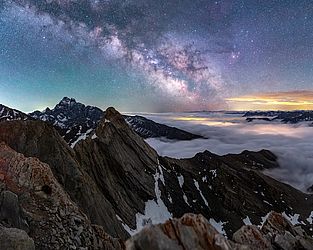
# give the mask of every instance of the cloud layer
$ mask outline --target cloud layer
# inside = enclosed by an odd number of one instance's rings
[[[278,123],[268,123],[264,122],[256,123],[247,123],[240,115],[217,113],[183,113],[177,114],[150,115],[148,117],[156,121],[160,122],[206,136],[209,139],[199,139],[191,141],[170,141],[155,139],[149,139],[146,141],[162,155],[181,158],[190,157],[199,152],[207,150],[217,154],[238,153],[244,150],[254,150],[269,149],[277,155],[281,168],[268,171],[266,173],[279,180],[287,183],[303,191],[304,191],[313,184],[313,128],[308,126],[308,124],[292,125]]]

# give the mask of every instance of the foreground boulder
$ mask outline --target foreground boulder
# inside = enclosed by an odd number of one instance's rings
[[[10,250],[35,250],[35,245],[33,239],[30,238],[25,231],[16,228],[12,228],[0,227],[0,243],[1,249]]]
[[[127,241],[126,246],[126,250],[141,250],[145,249],[156,250],[191,250],[195,249],[204,250],[229,250],[233,249],[244,250],[261,250],[276,249],[293,250],[300,249],[309,250],[313,249],[313,239],[298,229],[292,226],[282,215],[275,212],[271,212],[264,224],[261,228],[251,225],[244,226],[234,234],[232,240],[226,239],[223,235],[219,234],[215,228],[201,215],[187,214],[179,219],[171,219],[162,224],[147,227]]]

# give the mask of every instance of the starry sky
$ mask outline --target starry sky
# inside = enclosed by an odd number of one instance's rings
[[[216,0],[69,0],[0,0],[0,103],[26,112],[47,107],[52,107],[64,96],[74,97],[81,102],[101,107],[114,106],[122,111],[160,112],[202,110],[291,109],[311,109],[313,104],[313,2],[309,0]]]

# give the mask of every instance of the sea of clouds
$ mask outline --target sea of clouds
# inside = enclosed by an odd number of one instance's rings
[[[191,157],[200,152],[207,150],[220,155],[231,153],[239,153],[245,150],[254,150],[269,149],[278,156],[280,167],[266,172],[270,176],[304,191],[313,184],[313,127],[309,127],[309,123],[293,124],[283,124],[279,122],[268,122],[264,121],[250,122],[246,122],[245,118],[240,114],[229,114],[221,112],[200,112],[198,113],[177,113],[155,114],[144,114],[144,116],[157,122],[180,128],[193,133],[202,135],[208,139],[198,139],[190,141],[172,141],[164,139],[147,139],[147,141],[160,155],[181,158]]]

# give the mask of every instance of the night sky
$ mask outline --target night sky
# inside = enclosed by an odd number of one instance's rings
[[[114,106],[122,111],[141,111],[154,112],[200,110],[285,109],[313,109],[313,2],[297,0],[266,1],[260,0],[231,1],[187,0],[16,0],[9,1],[0,0],[0,103],[25,111],[25,112],[52,106],[64,96],[74,97],[81,102],[101,107]]]

